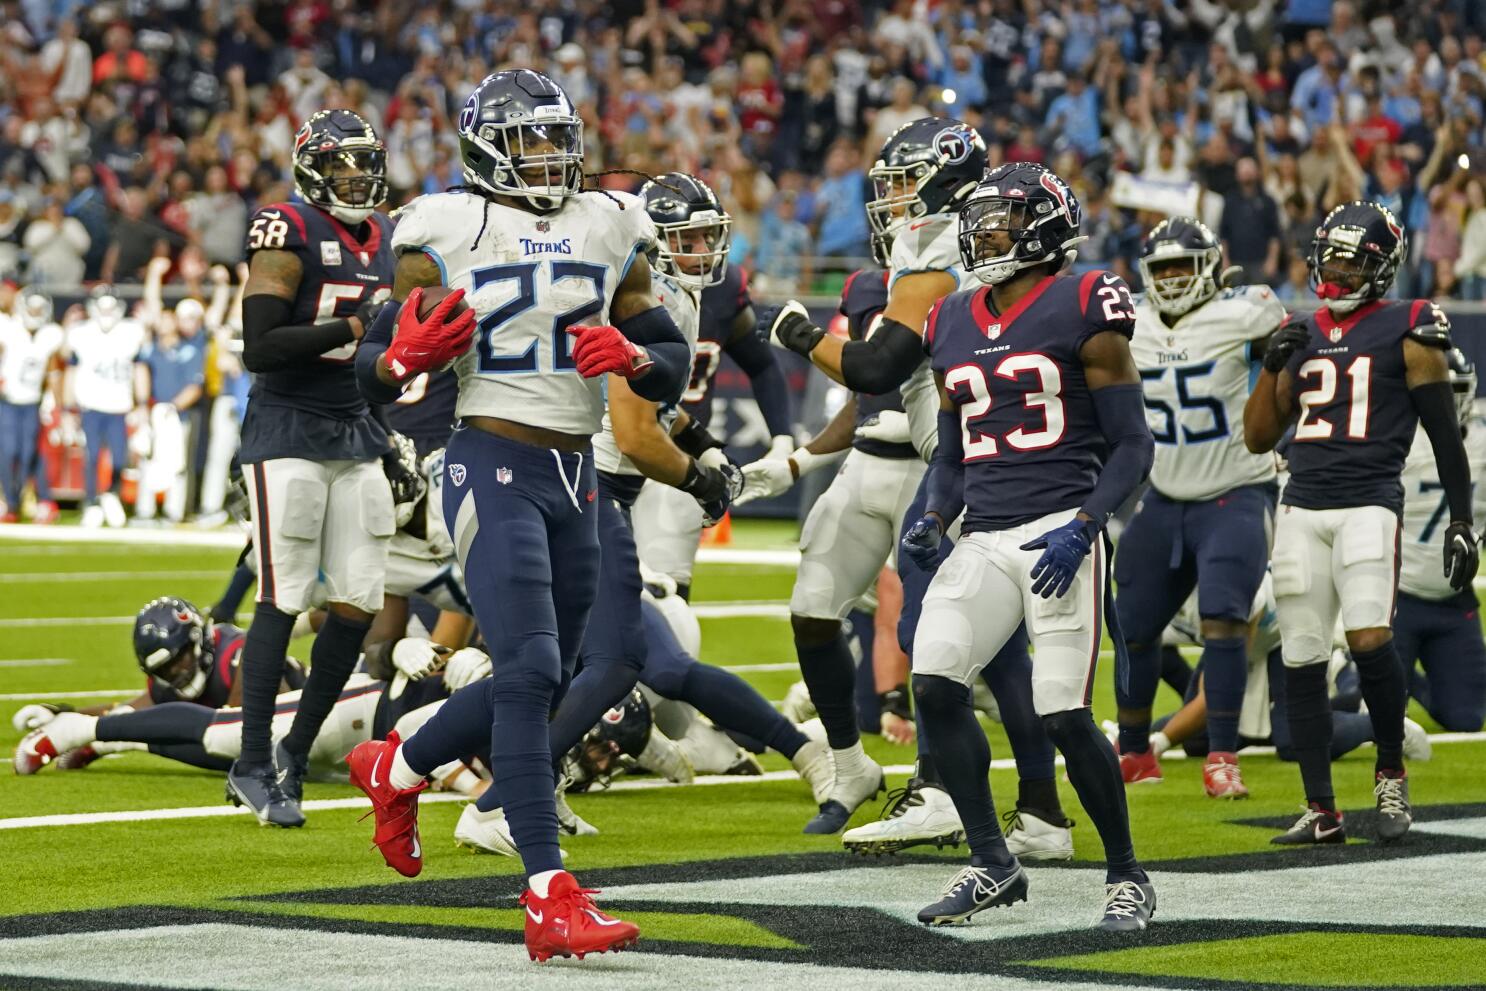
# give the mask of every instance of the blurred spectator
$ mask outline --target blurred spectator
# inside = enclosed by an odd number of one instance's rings
[[[22,272],[22,247],[26,224],[25,207],[10,190],[0,188],[0,279],[20,280]]]
[[[1224,197],[1222,219],[1219,231],[1228,265],[1242,266],[1243,281],[1247,283],[1273,283],[1279,276],[1281,233],[1278,210],[1274,200],[1261,185],[1258,165],[1253,158],[1246,157],[1239,160],[1235,169],[1235,188]]]
[[[776,293],[796,293],[809,274],[804,259],[813,253],[809,229],[795,218],[796,194],[787,190],[779,193],[760,225],[760,239],[755,252],[755,275],[760,291]]]
[[[863,260],[870,255],[869,230],[865,209],[870,192],[867,177],[860,167],[856,148],[850,141],[839,141],[831,149],[826,159],[826,177],[820,187],[817,200],[818,233],[817,249],[822,256],[838,256]]]
[[[23,246],[30,258],[28,281],[39,286],[74,286],[82,282],[86,268],[84,258],[91,240],[85,226],[75,218],[65,215],[62,203],[55,197],[47,197],[44,201],[41,215],[31,222],[25,231]]]
[[[187,205],[191,233],[203,249],[209,262],[230,265],[241,257],[246,230],[248,213],[247,206],[242,197],[230,189],[225,168],[214,164],[205,174],[204,190],[192,196]]]
[[[53,98],[59,105],[78,104],[88,98],[93,78],[93,57],[87,43],[79,38],[76,21],[70,16],[57,23],[55,36],[43,46],[40,55],[39,68],[51,81]]]
[[[146,264],[153,258],[167,252],[172,244],[182,240],[150,215],[148,193],[141,187],[129,187],[122,192],[120,211],[111,232],[111,243],[104,259],[100,277],[107,282],[142,282]]]
[[[1462,298],[1477,301],[1486,299],[1486,188],[1480,178],[1473,177],[1466,183],[1466,193],[1468,216],[1461,237],[1460,253],[1455,263],[1454,273]]]
[[[867,148],[871,149],[875,159],[875,151],[883,146],[889,137],[902,126],[912,121],[929,115],[928,109],[916,102],[916,87],[910,79],[899,77],[891,83],[891,103],[875,111],[867,138]]]

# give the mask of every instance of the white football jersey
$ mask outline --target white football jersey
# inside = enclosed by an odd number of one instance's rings
[[[1253,630],[1247,650],[1247,675],[1239,727],[1241,736],[1263,740],[1271,735],[1268,655],[1280,646],[1279,628],[1271,575],[1266,572],[1251,607],[1249,620]],[[1197,593],[1195,589],[1163,634],[1163,645],[1203,645]]]
[[[578,374],[571,356],[570,326],[607,324],[614,293],[632,265],[655,242],[656,229],[638,197],[622,193],[585,192],[567,198],[554,213],[539,214],[495,203],[473,193],[449,192],[418,197],[400,212],[392,243],[395,254],[423,250],[439,265],[445,286],[464,289],[480,321],[472,347],[454,365],[460,385],[456,416],[491,416],[569,434],[595,434],[600,428],[604,405],[601,378],[585,379]]]
[[[894,240],[890,258],[890,286],[903,276],[925,272],[945,272],[956,279],[956,290],[964,287],[970,278],[963,268],[958,242],[958,216],[952,212],[932,215],[899,225]],[[932,371],[927,361],[922,361],[900,389],[914,444],[926,460],[930,459],[937,444],[937,418],[940,402]]]
[[[57,323],[48,323],[32,334],[20,320],[0,312],[0,398],[11,404],[29,406],[37,405],[42,398],[47,370],[53,358],[64,344],[64,333]]]
[[[666,309],[686,339],[689,351],[689,363],[695,357],[699,330],[700,301],[697,292],[683,286],[664,274],[652,269],[651,273],[652,285],[660,302]],[[614,437],[610,415],[606,407],[603,415],[602,430],[593,438],[594,462],[597,470],[612,474],[629,475],[641,475],[641,471],[620,452]],[[669,433],[680,412],[679,403],[659,408],[658,417],[662,429]]]
[[[1399,584],[1400,590],[1415,597],[1431,600],[1444,600],[1456,595],[1443,574],[1444,534],[1450,522],[1449,508],[1439,477],[1434,453],[1426,432],[1418,430],[1401,476],[1404,489]],[[1464,436],[1473,482],[1473,509],[1478,522],[1486,506],[1486,486],[1481,473],[1486,470],[1486,421],[1477,418]]]
[[[1136,331],[1129,347],[1141,374],[1149,425],[1156,442],[1151,484],[1170,499],[1197,501],[1211,499],[1237,487],[1274,480],[1276,472],[1273,455],[1249,453],[1243,439],[1243,411],[1257,367],[1252,354],[1254,342],[1267,338],[1283,321],[1286,310],[1267,286],[1245,286],[1221,291],[1212,300],[1182,316],[1170,327],[1146,298],[1138,300]]]
[[[133,319],[121,319],[107,332],[90,319],[74,325],[67,335],[66,345],[70,361],[76,372],[74,392],[81,409],[112,414],[126,414],[134,407],[134,366],[147,339],[145,328]]]

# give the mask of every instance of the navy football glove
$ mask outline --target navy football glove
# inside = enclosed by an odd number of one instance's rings
[[[685,479],[679,487],[696,499],[702,508],[704,516],[703,527],[711,527],[720,521],[731,505],[742,492],[744,480],[741,470],[729,462],[716,467],[704,465],[692,460]]]
[[[1478,541],[1469,524],[1462,522],[1452,522],[1446,532],[1444,546],[1444,574],[1453,589],[1463,590],[1470,587],[1479,567]]]
[[[782,305],[764,308],[758,315],[756,326],[758,334],[768,343],[775,343],[798,354],[807,357],[825,335],[825,331],[812,323],[805,307],[797,301],[791,300]]]
[[[1022,550],[1044,550],[1030,571],[1034,581],[1032,592],[1044,598],[1055,596],[1061,598],[1069,590],[1084,559],[1092,550],[1092,538],[1096,533],[1091,522],[1075,518],[1068,523],[1056,528],[1021,546]]]
[[[1309,338],[1308,317],[1302,314],[1292,314],[1278,330],[1269,338],[1262,361],[1263,368],[1276,374],[1285,368],[1293,354],[1305,346]]]
[[[931,513],[925,515],[913,524],[904,535],[900,544],[901,552],[905,554],[926,572],[932,572],[937,569],[943,536],[943,523],[938,514]]]

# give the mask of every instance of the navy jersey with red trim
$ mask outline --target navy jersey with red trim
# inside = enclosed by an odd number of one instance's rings
[[[211,708],[220,708],[227,703],[246,639],[246,632],[232,624],[214,623],[210,627],[204,648],[210,655],[212,660],[207,682],[201,694],[196,699],[184,699],[175,691],[161,684],[152,678],[148,678],[148,694],[155,704],[184,701],[189,701]]]
[[[392,429],[410,438],[414,443],[420,458],[437,449],[446,446],[455,421],[455,408],[458,396],[458,375],[451,369],[417,375],[397,401],[386,407],[387,417]]]
[[[888,271],[881,269],[869,268],[856,271],[848,277],[842,291],[840,311],[847,319],[848,336],[853,340],[864,340],[876,330],[888,300]],[[895,389],[880,395],[856,393],[856,426],[860,427],[866,420],[883,412],[904,412],[901,390]],[[919,454],[911,443],[897,443],[854,437],[852,447],[873,456],[896,459],[919,458]]]
[[[1002,530],[1080,506],[1093,488],[1108,452],[1085,377],[1081,349],[1091,337],[1106,330],[1133,337],[1136,316],[1128,287],[1118,276],[1105,271],[1048,276],[1003,315],[993,311],[989,286],[957,292],[942,299],[927,318],[925,344],[933,370],[943,376],[946,390],[960,413],[965,471],[965,532]]]
[[[288,368],[255,375],[242,431],[242,463],[252,463],[278,457],[300,457],[315,460],[348,459],[365,460],[380,454],[386,447],[385,431],[370,418],[368,406],[357,388],[354,370],[355,345],[352,341]],[[376,212],[354,233],[326,212],[304,203],[281,202],[260,207],[250,220],[246,244],[248,256],[263,250],[293,251],[302,265],[302,274],[290,317],[290,325],[304,326],[353,315],[360,304],[380,290],[392,289],[395,259],[391,249],[392,220]]]
[[[741,312],[752,305],[745,271],[737,265],[729,264],[722,281],[701,290],[699,332],[691,379],[682,398],[683,410],[704,426],[708,425],[712,413],[709,398],[712,383],[721,361],[721,357],[731,341],[734,323]]]
[[[1322,306],[1306,321],[1311,334],[1306,346],[1293,355],[1287,368],[1292,378],[1292,395],[1297,421],[1287,453],[1290,475],[1281,502],[1310,510],[1377,505],[1402,513],[1404,495],[1401,474],[1419,422],[1406,379],[1403,343],[1411,329],[1436,323],[1438,316],[1429,300],[1376,301],[1338,319]]]

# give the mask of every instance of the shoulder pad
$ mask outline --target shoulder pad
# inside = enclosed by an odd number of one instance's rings
[[[1086,321],[1088,336],[1104,331],[1114,331],[1128,338],[1133,338],[1136,322],[1136,313],[1132,294],[1123,279],[1114,273],[1106,270],[1095,270],[1066,279],[1070,283],[1076,282],[1080,307]]]
[[[274,203],[262,206],[254,212],[249,221],[246,237],[246,253],[250,256],[258,250],[285,250],[296,251],[302,249],[307,241],[306,221],[301,211],[308,208],[301,204]]]
[[[1452,348],[1451,328],[1450,321],[1438,304],[1425,300],[1415,300],[1410,307],[1407,336],[1423,344],[1444,349]]]

